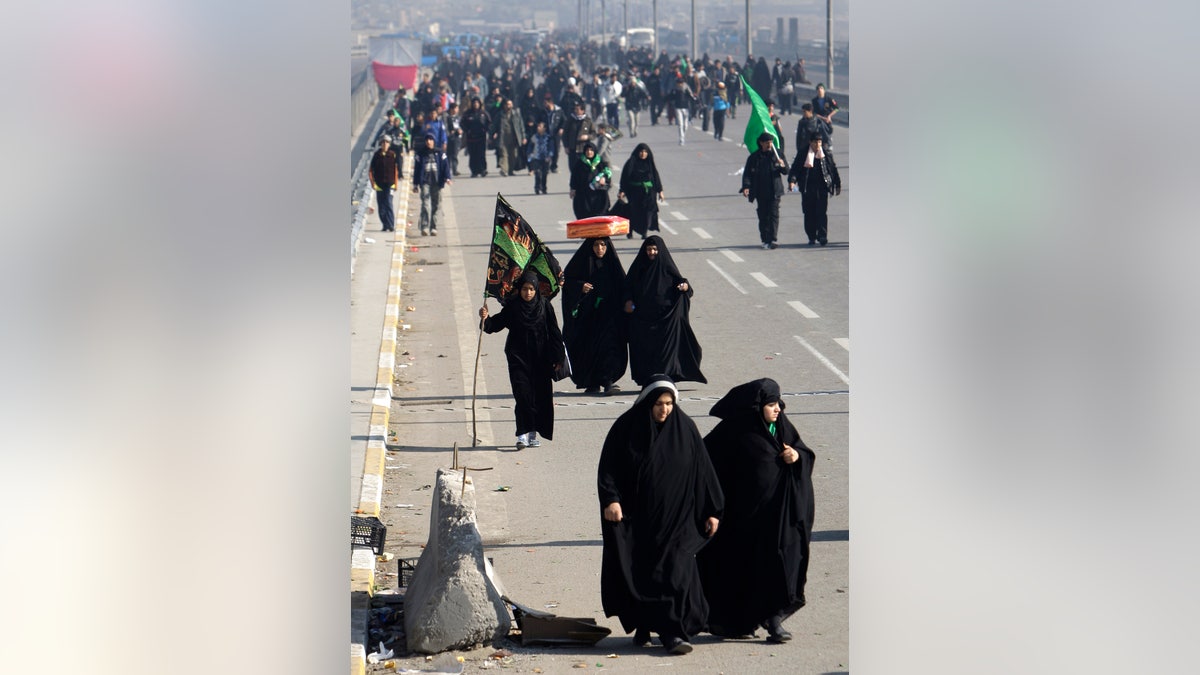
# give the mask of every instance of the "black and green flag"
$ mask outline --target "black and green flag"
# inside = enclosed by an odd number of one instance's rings
[[[551,299],[560,292],[563,275],[561,267],[547,246],[540,239],[528,222],[498,192],[496,201],[493,232],[485,289],[485,297],[494,297],[503,305],[516,289],[520,279],[527,270],[535,270],[539,277],[539,293]]]

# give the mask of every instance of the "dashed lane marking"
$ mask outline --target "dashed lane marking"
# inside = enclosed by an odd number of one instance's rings
[[[671,226],[660,220],[659,224],[661,228],[665,230],[669,233],[673,235],[678,235],[678,232],[671,227]]]
[[[631,405],[636,397],[631,390],[629,398],[606,400],[573,401],[569,402],[557,401],[553,404],[557,407],[574,407],[627,406]],[[443,406],[432,407],[404,407],[394,412],[399,413],[421,413],[425,414],[442,412],[461,413],[465,410],[469,410],[468,405],[458,406]],[[805,392],[793,392],[781,393],[783,397],[845,396],[849,394],[849,390],[820,390]],[[723,396],[700,396],[686,397],[680,396],[679,402],[688,402],[719,401]],[[515,404],[480,405],[477,403],[476,410],[515,410]],[[556,396],[571,395],[566,392],[556,392]]]
[[[803,316],[810,319],[819,318],[819,315],[799,301],[790,301],[786,303]]]
[[[748,294],[748,291],[735,281],[733,278],[710,259],[706,259],[706,262],[737,290],[743,294]]]
[[[753,272],[749,274],[754,278],[761,284],[765,287],[770,288],[778,287],[776,286],[778,285],[763,274],[759,272]]]
[[[834,341],[848,351],[850,350],[849,338],[834,338]]]
[[[824,365],[849,386],[848,376],[841,372],[834,364],[800,336],[792,336]]]
[[[720,252],[727,258],[731,261],[736,263],[745,262],[742,258],[734,252],[730,250],[726,249],[720,249]]]
[[[708,240],[714,238],[702,228],[696,227],[692,227],[693,230],[700,238]]]
[[[672,211],[671,213],[672,217],[677,218],[675,219],[682,221],[686,221],[690,219],[685,215],[679,211]]]

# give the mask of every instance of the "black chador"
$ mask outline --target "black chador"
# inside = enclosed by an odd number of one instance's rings
[[[623,288],[625,273],[610,238],[585,239],[565,268],[562,298],[563,334],[572,368],[571,378],[577,387],[595,391],[602,387],[606,392],[625,374],[627,363],[626,319],[623,309]],[[603,248],[603,253],[597,257],[597,250]],[[584,291],[585,284],[590,284],[590,290]]]
[[[483,331],[493,333],[508,328],[505,345],[510,381],[515,400],[516,432],[518,436],[535,431],[546,439],[552,439],[554,422],[553,399],[553,376],[555,365],[562,361],[564,354],[562,336],[553,307],[548,299],[536,292],[529,302],[521,298],[520,287],[530,283],[537,289],[539,280],[535,273],[530,272],[522,279],[522,283],[506,302],[502,311],[484,319]]]
[[[778,383],[766,378],[734,387],[710,411],[722,421],[703,439],[725,495],[725,512],[717,534],[699,557],[701,576],[710,608],[709,631],[724,636],[750,635],[761,625],[777,635],[779,623],[805,604],[804,590],[807,573],[814,507],[811,476],[815,454],[803,443],[796,429],[781,409],[773,426],[764,420],[763,406],[777,401],[782,405]],[[798,456],[790,465],[783,460],[784,443],[793,448]]]
[[[622,519],[619,523],[602,518],[603,549],[601,579],[602,602],[606,616],[617,616],[626,632],[638,630],[638,643],[648,642],[650,632],[658,633],[669,650],[671,638],[686,640],[703,629],[709,612],[700,583],[695,555],[707,543],[706,522],[709,517],[720,518],[724,498],[695,423],[677,406],[662,423],[656,422],[651,413],[655,402],[664,393],[670,393],[673,401],[678,402],[675,387],[666,379],[648,384],[630,410],[615,420],[604,442],[598,469],[598,494],[602,511],[614,502],[621,505]]]
[[[625,286],[625,300],[632,303],[629,327],[630,368],[633,379],[643,387],[654,373],[664,373],[676,381],[708,382],[700,369],[702,350],[690,326],[689,319],[690,299],[694,292],[690,284],[683,292],[677,287],[689,281],[681,275],[661,237],[653,234],[645,239],[639,252],[628,271]],[[652,245],[658,253],[652,259],[647,251]]]

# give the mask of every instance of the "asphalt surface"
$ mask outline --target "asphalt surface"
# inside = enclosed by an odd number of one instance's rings
[[[601,546],[595,475],[601,444],[613,420],[630,405],[638,390],[627,374],[619,383],[625,392],[612,398],[585,395],[567,380],[556,385],[556,434],[539,448],[515,451],[512,404],[501,334],[483,336],[477,381],[474,375],[479,334],[477,327],[497,191],[524,215],[565,266],[580,241],[565,238],[565,222],[572,219],[565,163],[549,179],[550,195],[533,195],[533,176],[467,178],[465,154],[459,161],[464,174],[447,189],[439,237],[420,237],[416,224],[419,202],[410,210],[400,322],[410,327],[400,331],[384,488],[385,522],[391,521],[388,550],[400,558],[417,556],[428,532],[428,490],[437,468],[450,465],[452,444],[460,445],[460,465],[491,470],[472,472],[478,496],[478,522],[490,556],[510,598],[569,616],[592,616],[615,632],[593,648],[539,648],[532,665],[556,673],[615,652],[621,658],[604,660],[604,670],[635,671],[664,664],[694,672],[842,672],[848,670],[848,422],[849,400],[848,264],[849,252],[848,199],[852,189],[849,128],[837,127],[832,142],[845,189],[830,203],[829,246],[809,248],[803,230],[799,194],[788,194],[783,201],[778,250],[760,249],[754,207],[737,193],[747,151],[738,145],[746,116],[727,122],[725,143],[693,126],[685,146],[678,146],[676,127],[643,123],[638,137],[618,140],[611,162],[618,170],[638,141],[652,147],[665,186],[661,233],[680,269],[695,289],[690,320],[704,351],[702,367],[710,383],[682,383],[680,405],[706,434],[718,421],[707,414],[715,400],[739,383],[769,375],[781,384],[788,413],[817,457],[814,478],[816,512],[806,606],[784,624],[796,637],[786,645],[768,645],[764,640],[720,641],[700,635],[690,656],[667,658],[661,649],[635,649],[614,620],[602,616],[599,582]],[[361,255],[370,260],[372,246],[391,251],[392,241],[375,227]],[[622,238],[614,242],[627,269],[641,241]],[[472,387],[480,445],[472,448]],[[790,147],[797,116],[788,116],[783,124]]]

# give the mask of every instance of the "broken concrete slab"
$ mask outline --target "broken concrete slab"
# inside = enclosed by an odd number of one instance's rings
[[[475,517],[475,489],[470,482],[464,483],[461,471],[440,469],[437,473],[431,508],[429,540],[418,561],[406,594],[405,605],[405,627],[409,649],[428,654],[489,643],[508,634],[511,624],[507,608],[502,598],[503,592],[485,556]]]

